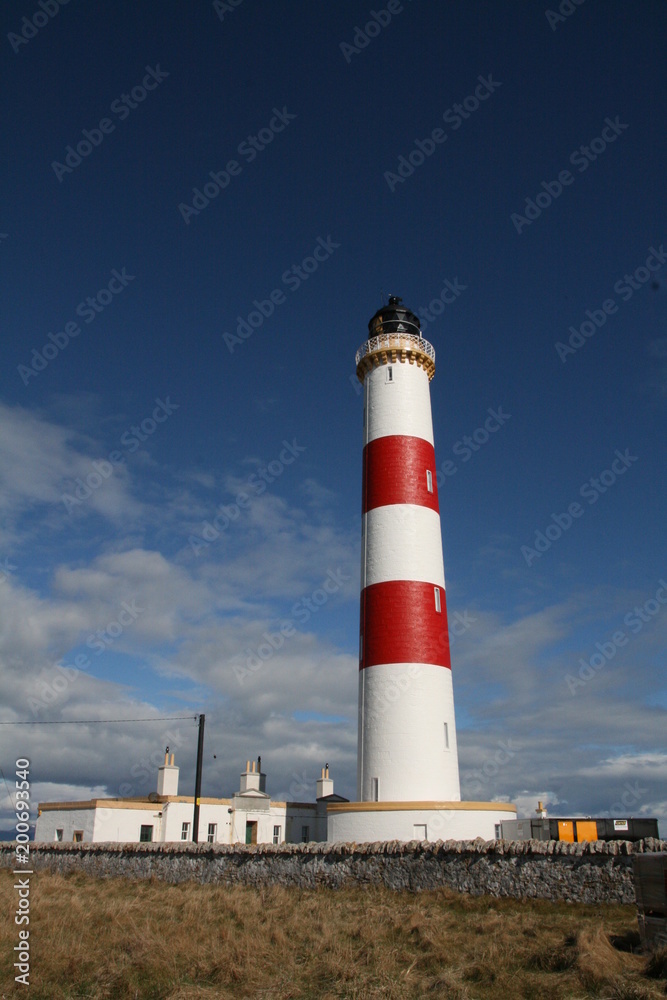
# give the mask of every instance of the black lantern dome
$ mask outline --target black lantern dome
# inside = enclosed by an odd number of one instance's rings
[[[395,296],[390,296],[388,304],[381,307],[370,320],[368,326],[370,337],[388,333],[400,333],[411,334],[421,337],[419,318],[410,310],[402,304],[402,298]]]

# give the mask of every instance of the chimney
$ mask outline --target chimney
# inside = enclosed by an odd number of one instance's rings
[[[262,773],[258,765],[258,761],[246,761],[246,770],[241,774],[240,789],[241,793],[248,791],[258,791],[264,793],[266,784],[266,775]]]
[[[316,787],[316,799],[320,799],[333,794],[334,790],[334,786],[333,779],[329,777],[329,768],[328,763],[321,769],[321,777],[317,780]]]
[[[174,754],[172,753],[170,759],[168,753],[165,753],[165,760],[158,770],[157,795],[174,796],[178,795],[179,769],[174,763]]]

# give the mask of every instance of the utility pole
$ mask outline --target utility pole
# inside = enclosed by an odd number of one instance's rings
[[[198,744],[197,752],[196,773],[194,804],[193,829],[193,843],[198,843],[199,827],[199,819],[201,788],[204,736],[205,718],[204,713],[198,716],[199,721]]]

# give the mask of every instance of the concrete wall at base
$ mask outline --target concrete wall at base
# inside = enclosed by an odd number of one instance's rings
[[[472,842],[341,844],[274,845],[110,844],[30,844],[31,870],[84,873],[99,877],[157,878],[172,883],[191,881],[203,883],[295,886],[304,889],[353,885],[377,885],[399,890],[431,890],[443,887],[470,893],[591,903],[635,903],[632,860],[636,854],[667,849],[667,842],[650,839],[633,844],[628,842],[595,842],[591,843],[478,841]],[[15,868],[15,844],[0,842],[0,867]]]
[[[403,840],[426,839],[432,841],[443,839],[472,840],[478,837],[492,841],[496,835],[496,825],[504,821],[516,818],[516,812],[502,809],[430,809],[426,808],[359,811],[353,808],[347,811],[341,806],[330,809],[328,817],[328,842],[354,842],[361,843],[380,840]]]

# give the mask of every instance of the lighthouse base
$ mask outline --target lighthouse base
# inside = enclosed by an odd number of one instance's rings
[[[516,819],[516,807],[510,803],[494,802],[453,802],[414,801],[410,802],[366,802],[330,803],[327,808],[327,842],[354,842],[358,843],[393,840],[403,841],[472,840],[478,837],[488,840],[500,838],[499,823]]]

